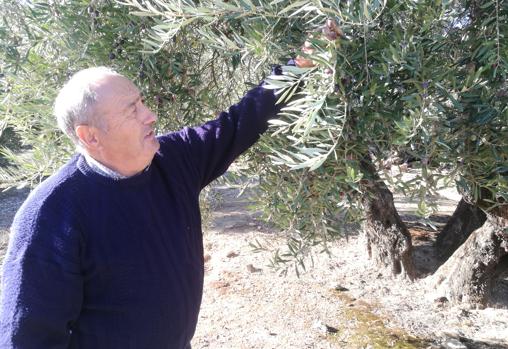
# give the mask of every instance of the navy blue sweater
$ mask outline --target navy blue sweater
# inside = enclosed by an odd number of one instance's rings
[[[198,196],[202,188],[225,172],[233,160],[254,143],[267,128],[267,119],[275,117],[276,111],[274,92],[258,87],[247,93],[242,100],[216,119],[196,128],[188,128],[159,137],[161,147],[147,170],[133,177],[117,180],[102,176],[91,169],[82,155],[77,155],[33,191],[17,213],[12,226],[9,245],[3,268],[0,302],[0,348],[53,348],[128,349],[187,348],[195,331],[201,301],[204,274],[202,236]]]

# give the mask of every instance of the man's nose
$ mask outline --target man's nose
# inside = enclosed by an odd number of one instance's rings
[[[157,116],[153,111],[152,113],[151,109],[144,105],[143,104],[144,111],[143,109],[143,114],[142,118],[143,124],[152,124],[156,122],[157,120]]]

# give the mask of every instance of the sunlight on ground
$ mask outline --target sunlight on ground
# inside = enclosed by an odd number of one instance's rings
[[[349,307],[345,309],[343,315],[347,324],[346,328],[342,328],[335,333],[329,335],[330,341],[335,342],[340,345],[347,345],[348,348],[355,349],[361,349],[365,348],[378,349],[392,348],[399,349],[421,349],[428,348],[431,343],[411,336],[399,329],[392,329],[385,326],[385,319],[373,313],[373,306],[365,302],[359,301],[352,297],[340,291],[334,291],[335,296]]]

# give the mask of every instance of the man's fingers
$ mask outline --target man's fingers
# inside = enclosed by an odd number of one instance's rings
[[[315,66],[315,63],[311,60],[306,58],[299,55],[295,58],[295,63],[297,67],[304,68],[311,67]],[[303,45],[301,49],[302,52],[309,55],[313,54],[315,50],[314,49],[311,42],[307,40],[306,40]]]
[[[344,33],[333,18],[328,18],[325,23],[321,30],[323,35],[330,41],[334,41],[340,38],[345,38]],[[297,67],[306,68],[313,67],[317,64],[311,60],[299,55],[295,58],[295,63]],[[307,39],[302,46],[301,51],[308,55],[312,55],[315,50],[312,43]],[[311,34],[309,37],[310,38],[314,37]]]
[[[313,44],[308,40],[306,40],[303,45],[302,48],[302,52],[306,53],[307,54],[312,54],[314,51]],[[312,39],[313,37],[313,35],[309,35],[309,39]]]
[[[311,60],[298,55],[295,60],[295,63],[297,67],[303,68],[307,68],[314,67],[315,65],[315,63]]]

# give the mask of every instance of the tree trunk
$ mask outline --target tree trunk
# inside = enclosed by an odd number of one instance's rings
[[[463,302],[485,306],[489,300],[495,275],[499,273],[500,263],[508,253],[508,207],[500,217],[499,212],[490,212],[483,226],[472,233],[464,244],[460,246],[450,258],[437,271],[430,280],[439,291],[439,293],[447,297],[449,301],[456,303]]]
[[[392,194],[386,185],[379,177],[375,167],[368,157],[360,162],[365,178],[362,182],[362,186],[366,193],[364,200],[365,214],[364,230],[367,241],[367,249],[369,256],[374,262],[378,266],[390,269],[393,275],[401,275],[412,280],[415,278],[415,270],[412,258],[412,248],[411,237],[405,225],[402,221],[395,207]]]
[[[438,257],[442,264],[454,253],[456,249],[464,243],[471,234],[474,231],[482,226],[486,220],[486,215],[477,205],[470,204],[463,199],[461,199],[453,214],[443,229],[438,236],[435,244],[437,257]]]

